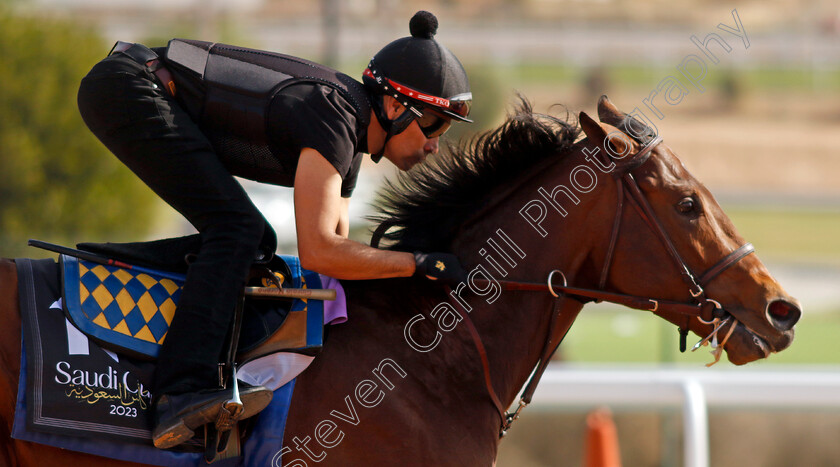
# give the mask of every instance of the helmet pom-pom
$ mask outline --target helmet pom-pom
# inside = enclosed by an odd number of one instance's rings
[[[411,19],[409,25],[411,35],[416,38],[420,38],[431,39],[436,34],[438,26],[438,19],[430,12],[422,10],[416,13]]]

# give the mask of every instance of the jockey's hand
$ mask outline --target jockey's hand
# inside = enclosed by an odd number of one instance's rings
[[[456,284],[462,282],[466,282],[467,277],[458,259],[455,255],[447,253],[427,253],[415,252],[416,269],[414,277],[424,277],[430,280],[438,280],[445,283],[452,284]]]

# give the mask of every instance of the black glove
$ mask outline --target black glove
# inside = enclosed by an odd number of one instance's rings
[[[439,280],[446,283],[452,284],[456,284],[460,282],[466,282],[467,278],[466,274],[456,256],[448,253],[427,253],[415,252],[416,269],[414,277],[424,277],[431,280]]]

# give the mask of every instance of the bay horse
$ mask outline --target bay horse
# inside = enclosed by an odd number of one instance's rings
[[[424,280],[342,281],[348,298],[349,322],[330,328],[323,352],[297,380],[281,450],[272,458],[272,466],[340,465],[493,466],[503,431],[515,417],[504,414],[537,364],[545,363],[587,301],[604,299],[651,311],[682,329],[716,341],[733,364],[742,365],[789,347],[800,312],[797,302],[775,281],[705,187],[692,176],[668,146],[638,120],[632,120],[603,96],[598,103],[600,123],[581,112],[577,126],[555,117],[535,113],[524,100],[502,126],[450,151],[388,185],[379,209],[390,227],[388,248],[410,251],[450,251],[458,255],[469,274],[468,282],[452,288]],[[20,359],[20,326],[14,263],[0,262],[0,312],[3,318],[0,341],[0,411],[3,442],[0,464],[13,466],[84,464],[89,467],[129,464],[10,439]]]

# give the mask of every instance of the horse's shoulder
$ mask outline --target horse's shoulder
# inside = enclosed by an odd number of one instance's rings
[[[16,394],[20,361],[20,320],[18,310],[17,274],[14,261],[0,257],[0,319],[4,323],[0,330],[0,425],[0,435],[6,435],[7,441],[12,441],[9,437],[11,432]],[[0,449],[5,451],[14,458],[18,457],[11,449],[8,443]],[[3,464],[3,452],[0,452],[0,464]]]
[[[17,278],[15,262],[13,260],[5,258],[0,258],[0,297],[6,297],[13,293],[16,297],[17,291]]]

